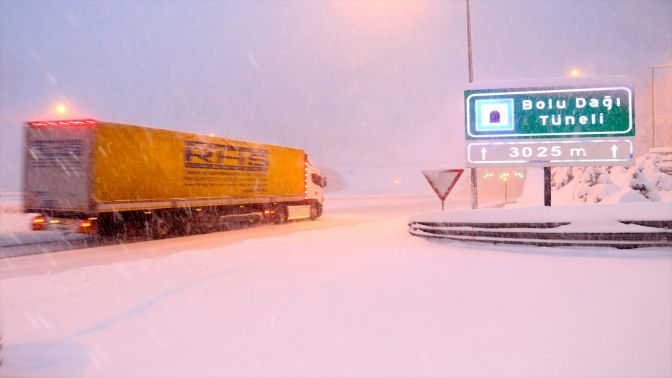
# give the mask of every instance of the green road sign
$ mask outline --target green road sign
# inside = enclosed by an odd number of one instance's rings
[[[634,100],[632,90],[626,87],[606,87],[602,88],[534,88],[515,89],[465,90],[466,140],[505,139],[570,138],[626,137],[635,135],[634,118]]]

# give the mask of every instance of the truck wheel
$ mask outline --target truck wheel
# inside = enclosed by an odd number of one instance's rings
[[[318,203],[312,203],[310,209],[310,220],[315,220],[321,215],[322,211],[321,205]]]
[[[193,222],[193,220],[186,217],[183,218],[179,220],[179,224],[177,225],[176,230],[179,236],[187,236],[195,233],[195,228]]]
[[[151,235],[152,239],[162,239],[168,236],[171,232],[171,228],[169,222],[163,217],[159,215],[154,215],[151,220]]]
[[[276,212],[275,223],[278,224],[282,224],[287,222],[288,220],[288,211],[286,206],[279,206],[276,208]]]
[[[218,231],[218,217],[214,214],[208,212],[201,220],[200,225],[197,230],[201,233],[210,233]]]

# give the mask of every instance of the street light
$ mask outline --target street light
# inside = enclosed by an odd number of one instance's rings
[[[57,114],[62,115],[66,114],[67,112],[67,108],[64,104],[60,103],[59,103],[55,105],[54,110]]]
[[[508,180],[510,175],[508,172],[504,172],[499,175],[499,179],[503,181],[504,183],[504,202],[505,204],[508,203]]]
[[[471,24],[471,11],[470,0],[466,0],[466,12],[467,34],[468,70],[468,82],[473,84],[473,66],[472,47]],[[477,174],[477,169],[473,167],[470,169],[471,177],[471,209],[478,209]]]
[[[573,77],[580,77],[581,75],[581,71],[577,69],[573,69],[570,71],[570,75]]]
[[[525,175],[522,171],[513,171],[511,172],[500,172],[497,177],[504,183],[504,204],[508,203],[508,183],[512,176],[520,180],[524,179]],[[483,180],[488,180],[496,175],[491,170],[482,175]]]

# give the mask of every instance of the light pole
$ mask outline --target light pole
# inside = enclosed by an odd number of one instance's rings
[[[468,54],[468,67],[469,83],[473,82],[472,47],[471,34],[470,11],[470,0],[466,0],[467,22],[467,32]]]
[[[504,183],[504,204],[507,204],[508,202],[508,181],[510,174],[506,172],[500,174],[499,177]]]
[[[473,82],[473,71],[472,48],[471,33],[470,10],[470,0],[466,0],[467,34],[468,56],[468,82],[471,83]],[[471,209],[478,209],[477,184],[477,180],[478,180],[476,168],[471,168]]]
[[[651,73],[651,77],[652,99],[652,147],[655,148],[656,146],[656,135],[655,112],[655,68],[671,68],[672,64],[665,64],[663,65],[658,65],[652,66]]]

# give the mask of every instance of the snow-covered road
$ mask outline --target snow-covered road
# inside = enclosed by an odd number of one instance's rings
[[[579,377],[670,377],[672,369],[672,252],[652,249],[637,250],[538,248],[430,241],[408,235],[406,220],[411,213],[437,209],[436,198],[385,198],[333,199],[321,220],[117,246],[109,246],[0,260],[0,300],[5,349],[1,377],[145,377],[300,376]],[[463,208],[468,200],[455,198],[447,206]]]

